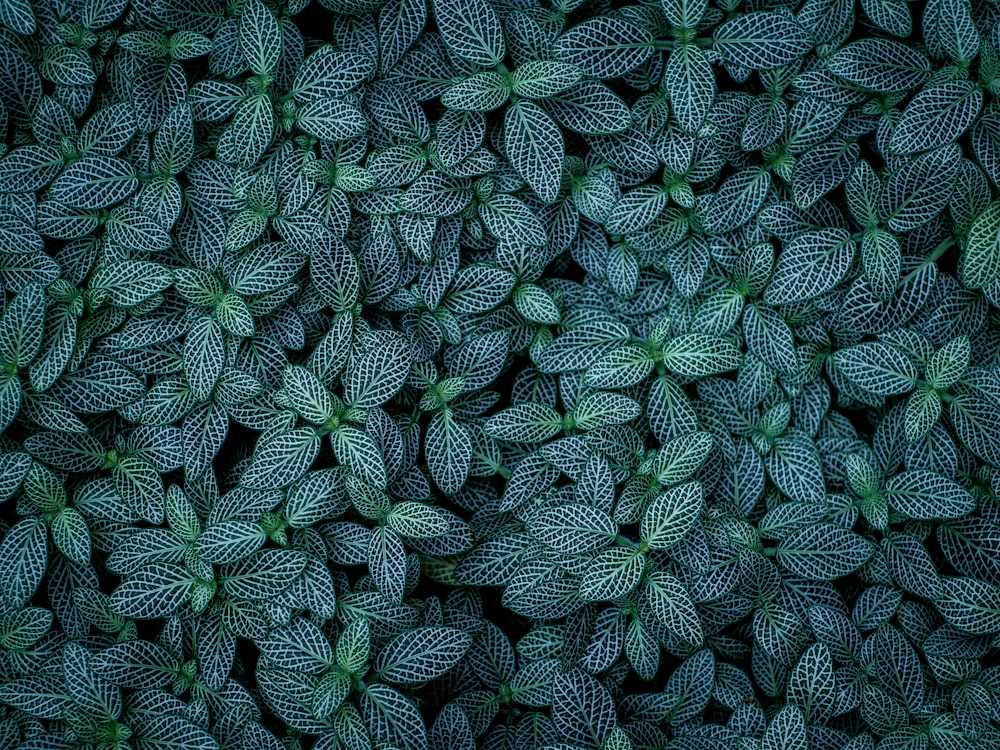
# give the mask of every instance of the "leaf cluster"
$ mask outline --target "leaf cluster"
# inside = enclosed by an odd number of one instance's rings
[[[965,0],[639,0],[0,0],[0,721],[0,750],[972,750],[1000,745],[1000,171],[1000,14],[995,3]]]

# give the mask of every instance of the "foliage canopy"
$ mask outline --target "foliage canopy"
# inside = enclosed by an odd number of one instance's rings
[[[0,0],[0,688],[0,750],[970,750],[1000,747],[1000,423],[1000,114],[1000,7],[988,0],[637,0]]]

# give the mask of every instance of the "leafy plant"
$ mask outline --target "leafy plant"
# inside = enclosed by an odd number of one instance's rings
[[[0,10],[0,576],[0,749],[355,750],[646,750],[970,750],[1000,746],[1000,506],[993,476],[1000,464],[1000,41],[996,5],[965,0],[805,0],[801,2],[524,0],[5,0]]]

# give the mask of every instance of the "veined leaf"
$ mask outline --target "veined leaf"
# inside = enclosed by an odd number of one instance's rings
[[[475,64],[485,67],[493,67],[504,59],[506,48],[502,28],[496,13],[486,0],[435,0],[433,7],[436,21],[446,45],[457,56]]]
[[[782,14],[765,12],[756,12],[742,15],[727,22],[718,28],[714,35],[714,47],[721,52],[724,58],[750,69],[765,70],[785,65],[809,51],[814,44],[798,24]]]
[[[952,480],[932,471],[920,469],[914,469],[895,475],[887,480],[884,489],[890,505],[911,518],[918,520],[950,519],[959,518],[971,512],[976,506],[976,501],[970,492]]]
[[[555,44],[556,55],[564,61],[578,66],[585,75],[607,79],[621,76],[645,62],[652,53],[653,36],[649,31],[623,18],[612,16],[600,16],[579,24],[560,37]]]
[[[788,535],[777,547],[777,561],[790,571],[809,580],[824,581],[842,577],[854,571],[866,562],[873,552],[872,544],[856,533],[833,524],[823,523],[803,528]]]
[[[408,631],[398,636],[384,647],[378,656],[377,667],[379,676],[388,682],[398,684],[419,684],[440,676],[455,666],[468,650],[472,642],[471,636],[457,628],[439,627],[425,627]]]
[[[650,549],[665,549],[671,547],[685,537],[695,524],[702,509],[704,493],[701,483],[694,481],[672,488],[661,494],[650,503],[642,517],[640,537]]]
[[[833,361],[840,372],[855,384],[867,391],[884,396],[911,391],[915,383],[917,372],[911,361],[901,352],[890,345],[880,342],[867,342],[838,351],[834,356]]]
[[[741,359],[739,351],[734,345],[721,337],[698,333],[690,333],[671,339],[661,348],[660,359],[667,368],[680,375],[691,378],[698,378],[731,370],[739,366]]]
[[[556,199],[561,181],[564,152],[563,138],[560,130],[545,111],[531,101],[513,103],[507,108],[504,119],[504,144],[512,165],[544,202],[551,202]]]

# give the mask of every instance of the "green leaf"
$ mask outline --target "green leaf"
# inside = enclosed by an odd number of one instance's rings
[[[513,297],[514,306],[524,317],[533,322],[550,325],[558,324],[560,320],[560,311],[553,299],[546,291],[536,285],[524,283],[519,285],[515,290]]]
[[[902,253],[900,243],[893,234],[884,230],[873,228],[865,233],[862,241],[861,258],[866,280],[877,298],[881,300],[888,300],[894,295],[899,285],[902,262]]]
[[[695,133],[705,120],[712,105],[716,92],[716,81],[709,60],[702,50],[692,45],[681,45],[672,52],[667,62],[663,77],[663,87],[669,96],[675,116],[682,130],[689,133]]]
[[[219,744],[208,731],[189,721],[178,716],[163,716],[155,716],[142,724],[142,730],[132,740],[133,746],[138,750],[156,750],[163,747],[177,748],[175,750],[214,750]]]
[[[323,232],[315,239],[310,260],[310,275],[323,300],[337,312],[348,310],[354,305],[360,293],[360,271],[356,257],[347,247],[345,243],[331,233]]]
[[[211,316],[203,316],[195,322],[185,339],[183,363],[185,372],[192,395],[197,401],[205,401],[210,398],[225,365],[225,342],[221,329]]]
[[[890,505],[903,514],[917,520],[956,519],[966,515],[976,509],[976,501],[972,494],[954,481],[935,472],[922,469],[912,469],[892,476],[886,481],[884,490]]]
[[[12,607],[23,607],[36,591],[46,570],[48,558],[46,525],[41,518],[27,518],[19,521],[8,531],[0,544],[0,574],[6,582],[2,592],[3,600]]]
[[[695,29],[704,16],[708,5],[707,0],[660,0],[663,12],[671,26],[686,29]]]
[[[860,153],[860,147],[855,143],[834,139],[818,145],[801,156],[795,164],[792,181],[796,204],[803,208],[809,208],[845,181],[848,177]]]
[[[617,527],[607,513],[597,508],[579,503],[566,503],[548,508],[540,512],[531,519],[530,526],[533,536],[544,544],[565,553],[578,553],[600,548],[610,543],[617,533]]]
[[[173,280],[170,270],[164,266],[150,261],[132,260],[120,260],[103,266],[97,269],[91,277],[90,288],[103,291],[107,295],[108,303],[121,307],[132,307],[170,286]]]
[[[731,343],[722,337],[699,333],[689,333],[671,339],[660,349],[660,359],[665,367],[679,375],[690,378],[699,378],[735,369],[739,366],[742,358],[738,349]]]
[[[378,683],[365,686],[360,692],[359,704],[370,734],[381,743],[396,746],[404,750],[424,750],[427,746],[427,732],[422,715],[414,703],[400,692],[390,686]]]
[[[866,38],[847,45],[832,56],[829,62],[830,72],[852,84],[879,92],[907,91],[915,88],[925,81],[931,72],[930,61],[921,53],[896,40],[880,38]]]
[[[513,94],[531,99],[544,99],[565,91],[580,81],[582,77],[582,71],[577,66],[567,63],[545,60],[530,60],[516,67],[511,79]]]
[[[424,28],[427,20],[428,10],[426,0],[396,0],[385,4],[379,14],[380,70],[391,70],[400,59],[417,39]]]
[[[53,198],[72,208],[87,210],[94,210],[111,206],[124,201],[137,189],[139,183],[133,166],[123,158],[99,155],[82,157],[66,168],[52,184],[51,189]]]
[[[85,50],[60,44],[51,44],[44,48],[38,64],[39,73],[49,81],[64,86],[86,86],[96,82],[97,76],[92,60]]]
[[[390,527],[402,536],[416,539],[431,538],[447,534],[451,528],[447,515],[440,509],[435,506],[424,503],[409,501],[394,503],[392,509],[386,517]]]
[[[5,452],[0,455],[0,502],[5,502],[18,490],[33,463],[31,457],[26,453],[18,451],[16,452]]]
[[[0,686],[0,700],[17,710],[23,711],[27,715],[45,719],[57,719],[62,716],[64,711],[72,707],[72,702],[65,694],[65,683],[62,672],[35,674],[11,679]]]
[[[340,96],[357,87],[374,72],[374,63],[370,56],[337,50],[333,45],[324,45],[308,56],[297,69],[292,89],[293,95],[298,101],[307,102],[334,96]],[[408,8],[415,12],[422,10],[426,16],[423,4],[411,4]],[[386,53],[383,49],[383,63]]]
[[[357,477],[368,484],[380,488],[385,487],[387,480],[386,466],[379,446],[371,435],[348,425],[342,425],[330,434],[331,446],[338,461]]]
[[[564,147],[562,132],[552,119],[538,104],[528,101],[520,101],[511,104],[506,110],[504,118],[504,144],[507,155],[513,167],[532,188],[542,201],[548,203],[555,201],[561,184]]]
[[[490,417],[486,425],[486,432],[494,438],[515,442],[532,443],[544,442],[559,433],[563,428],[563,418],[557,411],[548,406],[532,402],[528,402],[510,407]]]
[[[433,480],[445,494],[452,495],[458,492],[465,483],[470,471],[473,447],[467,428],[454,419],[450,410],[445,409],[434,414],[427,427],[424,443],[427,465]]]
[[[745,225],[760,210],[771,188],[771,177],[769,171],[756,168],[748,168],[731,175],[726,179],[715,193],[710,206],[706,211],[704,220],[706,229],[713,233],[722,233],[731,231]]]
[[[606,229],[613,234],[628,234],[644,228],[654,221],[669,202],[669,195],[667,191],[656,186],[642,186],[624,194],[612,210],[605,223]]]
[[[807,723],[812,724],[825,724],[835,712],[837,699],[837,685],[835,680],[833,662],[829,648],[821,643],[814,643],[804,652],[790,675],[787,696],[789,704],[795,704],[800,708]]]
[[[285,503],[285,517],[292,528],[304,528],[327,518],[336,517],[346,501],[345,478],[344,472],[336,468],[330,468],[309,472],[288,490]]]
[[[46,303],[45,289],[41,285],[31,284],[22,289],[9,304],[0,319],[0,360],[17,368],[27,367],[38,354],[43,344]]]
[[[639,584],[645,566],[646,558],[639,550],[625,547],[612,547],[598,554],[584,572],[580,587],[580,597],[586,601],[613,601],[627,595]]]
[[[541,351],[536,360],[541,372],[554,373],[575,371],[585,369],[603,354],[612,349],[615,345],[628,343],[630,330],[623,324],[612,319],[590,322],[584,322],[565,331]]]
[[[480,66],[490,68],[494,67],[504,59],[506,50],[502,28],[497,14],[486,0],[435,0],[433,5],[435,19],[444,41],[450,51],[458,57]]]
[[[396,602],[401,600],[405,591],[406,577],[406,553],[402,539],[396,531],[388,527],[379,527],[371,530],[367,552],[367,559],[370,573],[377,589],[391,601]]]
[[[259,441],[249,464],[241,476],[241,485],[253,489],[277,489],[289,485],[304,475],[318,455],[321,441],[315,429],[311,427],[299,427],[276,433]]]
[[[640,534],[644,543],[651,549],[667,549],[683,539],[696,523],[702,509],[704,493],[701,483],[695,481],[674,487],[659,495],[650,503],[643,515]]]
[[[472,643],[471,636],[457,628],[447,627],[424,627],[410,630],[399,635],[387,644],[379,654],[376,665],[379,678],[393,684],[410,685],[422,683],[439,677],[454,667],[468,651]]]
[[[441,103],[451,109],[474,112],[487,112],[497,109],[505,104],[509,97],[510,86],[503,76],[495,71],[490,70],[477,73],[453,84],[445,91],[441,98]]]
[[[5,430],[10,426],[20,411],[22,399],[22,387],[20,379],[14,374],[2,374],[0,378],[0,429]]]
[[[288,243],[276,242],[260,244],[241,258],[233,267],[229,274],[230,291],[243,296],[267,294],[276,291],[286,286],[294,277],[307,259]]]
[[[278,64],[282,51],[282,35],[280,26],[273,14],[261,0],[246,0],[239,18],[239,39],[240,47],[253,73],[259,76],[271,73]]]
[[[742,319],[742,326],[748,350],[754,354],[779,373],[788,374],[796,371],[799,367],[792,330],[779,312],[773,308],[753,303],[746,306]]]
[[[930,388],[918,388],[907,398],[904,420],[904,433],[908,441],[915,443],[925,436],[939,420],[942,410],[942,399],[936,391]]]
[[[929,599],[937,599],[942,593],[942,580],[935,564],[922,543],[913,537],[902,532],[890,532],[881,540],[881,547],[885,557],[887,566],[894,579],[904,590]]]
[[[456,288],[448,297],[449,302],[456,312],[472,313],[485,311],[502,303],[518,280],[506,270],[477,264],[459,270],[455,280]],[[545,246],[548,237],[539,220],[523,201],[510,195],[498,195],[479,206],[480,217],[487,230],[500,240],[526,244],[535,247]],[[483,284],[483,288],[477,288],[478,284]]]
[[[850,574],[863,565],[874,552],[870,542],[854,532],[831,523],[822,523],[809,526],[793,532],[783,539],[777,547],[777,561],[790,572],[809,580],[820,581],[834,580]]]
[[[965,373],[969,365],[971,356],[971,342],[967,335],[959,335],[949,341],[932,355],[926,366],[926,377],[930,386],[940,390],[947,390],[957,383]]]
[[[155,563],[140,568],[119,585],[111,597],[111,607],[116,614],[135,619],[150,620],[168,617],[177,612],[188,600],[197,578],[180,565],[161,563]]]
[[[286,396],[289,406],[305,420],[320,426],[337,413],[333,398],[318,377],[310,371],[300,365],[286,365],[282,372],[282,393]]]
[[[363,135],[367,129],[368,123],[361,110],[350,100],[330,97],[312,101],[304,106],[297,114],[296,124],[300,130],[322,141],[336,143]]]
[[[46,186],[55,178],[64,163],[63,156],[56,147],[39,144],[33,144],[15,147],[0,160],[0,178],[8,192],[17,193],[33,192]]]
[[[245,520],[231,519],[210,525],[198,537],[195,544],[195,549],[201,558],[214,565],[226,564],[236,562],[247,557],[261,547],[267,539],[267,533],[260,524]]]
[[[598,135],[616,133],[627,129],[630,123],[630,112],[625,102],[607,87],[596,81],[587,79],[559,94],[552,95],[544,100],[543,106],[565,129],[588,135]]]
[[[783,14],[772,12],[752,12],[732,19],[718,27],[714,33],[714,48],[721,53],[724,59],[753,70],[767,70],[789,64],[813,48],[813,42],[798,24]]]
[[[228,595],[238,599],[261,600],[278,596],[291,586],[306,567],[308,559],[304,552],[285,549],[262,549],[240,562],[222,568],[218,578]]]
[[[0,646],[6,650],[18,652],[26,651],[44,636],[50,630],[53,620],[52,612],[40,607],[29,607],[24,609],[9,611],[0,618]]]
[[[122,643],[116,643],[94,655],[91,660],[91,668],[104,675],[112,682],[122,687],[131,688],[151,688],[162,687],[170,683],[175,677],[179,664],[176,657],[164,647],[146,640],[135,640]]]
[[[767,726],[761,744],[762,750],[808,750],[809,744],[807,736],[807,729],[803,714],[800,708],[794,705],[787,705],[777,713]]]
[[[646,578],[646,599],[655,618],[667,631],[680,637],[692,645],[700,645],[704,637],[702,624],[690,595],[688,591],[676,577],[664,571],[655,571]]]
[[[367,668],[370,656],[372,634],[370,626],[366,618],[358,617],[347,624],[338,636],[335,646],[336,663],[345,670],[353,674],[358,674]]]
[[[609,392],[596,392],[585,397],[577,403],[571,414],[567,416],[566,423],[580,430],[594,430],[614,425],[624,424],[638,418],[642,412],[641,406],[634,400],[621,394]]]
[[[950,144],[919,156],[892,173],[882,194],[879,206],[881,216],[887,221],[889,229],[898,232],[910,231],[929,222],[943,210],[956,180],[961,160],[961,149],[955,144]]]
[[[556,56],[566,62],[578,66],[585,75],[607,79],[620,77],[642,64],[653,54],[653,35],[646,29],[619,16],[598,16],[577,25],[557,39],[554,46]]]
[[[979,396],[966,392],[955,397],[948,405],[948,415],[953,425],[956,435],[967,448],[988,463],[1000,462],[1000,409],[993,402]]]
[[[266,637],[255,641],[261,652],[275,667],[310,674],[320,674],[334,664],[334,651],[326,635],[314,624],[303,618],[296,618],[291,624],[271,631]]]
[[[3,5],[0,11],[0,23],[18,33],[26,36],[35,33],[36,27],[36,20],[30,2],[26,0],[12,0]]]
[[[708,704],[715,681],[715,660],[711,650],[703,649],[685,660],[671,675],[667,682],[664,692],[665,696],[672,702],[668,719],[672,724],[681,724],[703,714]]]
[[[915,367],[906,355],[890,345],[880,342],[868,342],[837,351],[832,359],[838,371],[854,384],[867,391],[881,396],[885,396],[909,392],[914,387],[917,376]]]
[[[844,229],[828,228],[812,232],[802,233],[785,245],[776,262],[772,278],[763,298],[769,304],[784,304],[803,301],[823,294],[836,286],[845,278],[855,258],[855,244]]]
[[[959,271],[964,285],[971,289],[981,289],[1000,279],[1000,214],[1000,202],[992,202],[975,218],[968,234],[968,241],[962,254]]]
[[[93,414],[110,411],[132,403],[142,397],[145,391],[144,383],[123,365],[116,361],[100,355],[94,355],[87,358],[78,369],[61,377],[49,392],[75,412],[85,414]]]
[[[223,132],[217,145],[217,156],[221,161],[247,167],[252,166],[258,162],[270,144],[274,136],[275,122],[272,102],[266,94],[260,93],[248,98],[240,105],[227,128]]]
[[[59,550],[70,559],[79,564],[84,565],[90,563],[91,553],[91,542],[90,531],[86,522],[81,514],[75,508],[64,508],[52,519],[51,530],[54,543]]]
[[[637,345],[629,345],[611,350],[591,365],[585,373],[584,380],[591,387],[607,389],[628,387],[644,381],[654,367],[654,361],[647,349]]]
[[[888,147],[899,154],[908,154],[930,150],[957,140],[973,123],[979,114],[983,99],[982,92],[979,87],[968,81],[957,80],[926,87],[911,100],[896,123]]]
[[[1000,631],[1000,588],[988,582],[968,577],[946,577],[942,579],[943,595],[935,603],[938,610],[947,621],[960,630],[975,635],[993,634]]]
[[[114,486],[120,497],[138,516],[152,523],[161,523],[165,508],[164,503],[165,491],[162,477],[149,460],[140,455],[129,455],[124,457],[115,464],[112,474]]]
[[[393,337],[389,341],[374,348],[357,357],[348,367],[344,377],[344,397],[349,405],[359,408],[370,408],[379,406],[394,396],[403,385],[410,368],[410,351],[401,337]]]
[[[552,720],[561,737],[575,745],[590,748],[602,746],[605,739],[617,725],[614,703],[608,690],[594,677],[575,667],[564,674],[558,675],[553,685]]]
[[[711,434],[707,432],[692,432],[679,435],[666,442],[658,452],[653,465],[653,472],[660,484],[667,487],[686,481],[702,466],[712,449],[714,442]]]

